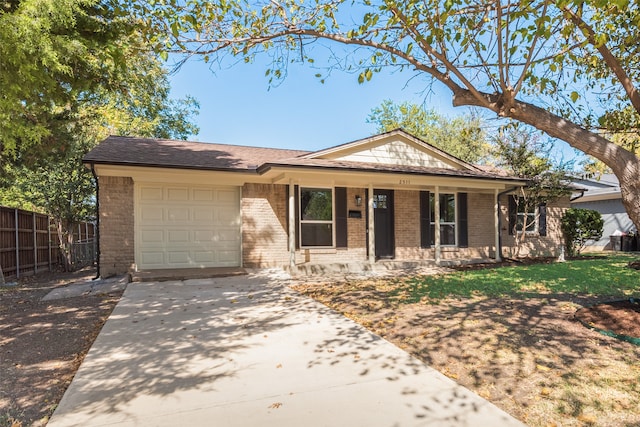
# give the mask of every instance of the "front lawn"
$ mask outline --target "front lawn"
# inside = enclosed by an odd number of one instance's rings
[[[617,254],[610,256],[596,256],[559,263],[548,263],[498,268],[489,268],[477,270],[463,270],[452,274],[406,278],[400,280],[395,290],[401,293],[407,303],[416,302],[426,299],[431,300],[454,296],[467,297],[477,296],[494,297],[512,296],[517,297],[527,297],[542,294],[563,294],[621,297],[629,296],[640,291],[638,271],[624,267],[637,257],[627,254]]]
[[[627,254],[616,255],[558,263],[459,271],[437,276],[409,276],[400,278],[299,285],[294,287],[339,311],[424,361],[461,384],[473,390],[531,426],[640,425],[640,347],[602,335],[584,327],[573,318],[576,310],[584,305],[619,297],[640,296],[640,272],[625,267],[628,262],[638,258]]]

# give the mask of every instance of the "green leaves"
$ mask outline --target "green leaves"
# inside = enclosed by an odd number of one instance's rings
[[[572,91],[570,95],[571,100],[575,103],[579,99],[580,95],[576,91]]]
[[[427,110],[419,105],[406,102],[397,104],[390,100],[385,100],[381,105],[372,109],[367,119],[368,123],[376,124],[376,132],[386,132],[394,129],[401,128],[430,144],[442,149],[455,156],[468,162],[475,163],[488,156],[486,134],[482,129],[483,125],[480,119],[472,115],[468,115],[452,118],[448,118],[439,114],[433,110]]]
[[[371,69],[369,68],[359,74],[358,79],[358,83],[361,84],[365,82],[366,81],[370,81],[373,75],[373,73]]]
[[[566,210],[561,219],[561,228],[565,241],[568,256],[572,257],[580,254],[581,251],[589,240],[597,240],[602,237],[604,222],[601,215],[598,211],[588,209],[570,208]]]

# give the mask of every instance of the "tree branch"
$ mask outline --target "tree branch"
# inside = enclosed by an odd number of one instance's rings
[[[634,108],[640,113],[640,94],[629,76],[625,71],[618,60],[609,49],[605,43],[598,43],[596,39],[596,34],[592,27],[587,24],[581,17],[567,7],[562,10],[566,17],[580,29],[585,37],[587,37],[588,42],[596,48],[609,68],[613,71],[617,78],[620,82],[629,98]]]
[[[600,160],[615,171],[623,170],[628,163],[640,162],[637,156],[603,137],[587,130],[576,124],[537,106],[522,101],[514,100],[512,106],[508,111],[504,111],[506,117],[528,124],[546,133],[552,137],[564,140],[573,147]],[[486,102],[478,102],[476,96],[469,91],[462,89],[454,91],[453,106],[484,106],[488,104],[488,108],[497,113],[501,112],[501,98],[499,94],[481,93]]]

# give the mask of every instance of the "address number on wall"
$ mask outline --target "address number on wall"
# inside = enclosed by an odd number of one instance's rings
[[[410,184],[410,180],[408,179],[400,179],[399,182],[400,185],[408,185]]]

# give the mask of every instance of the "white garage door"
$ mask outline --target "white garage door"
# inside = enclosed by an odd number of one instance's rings
[[[138,270],[153,269],[218,267],[240,266],[241,259],[240,214],[240,187],[215,187],[176,185],[136,184],[136,262]]]

